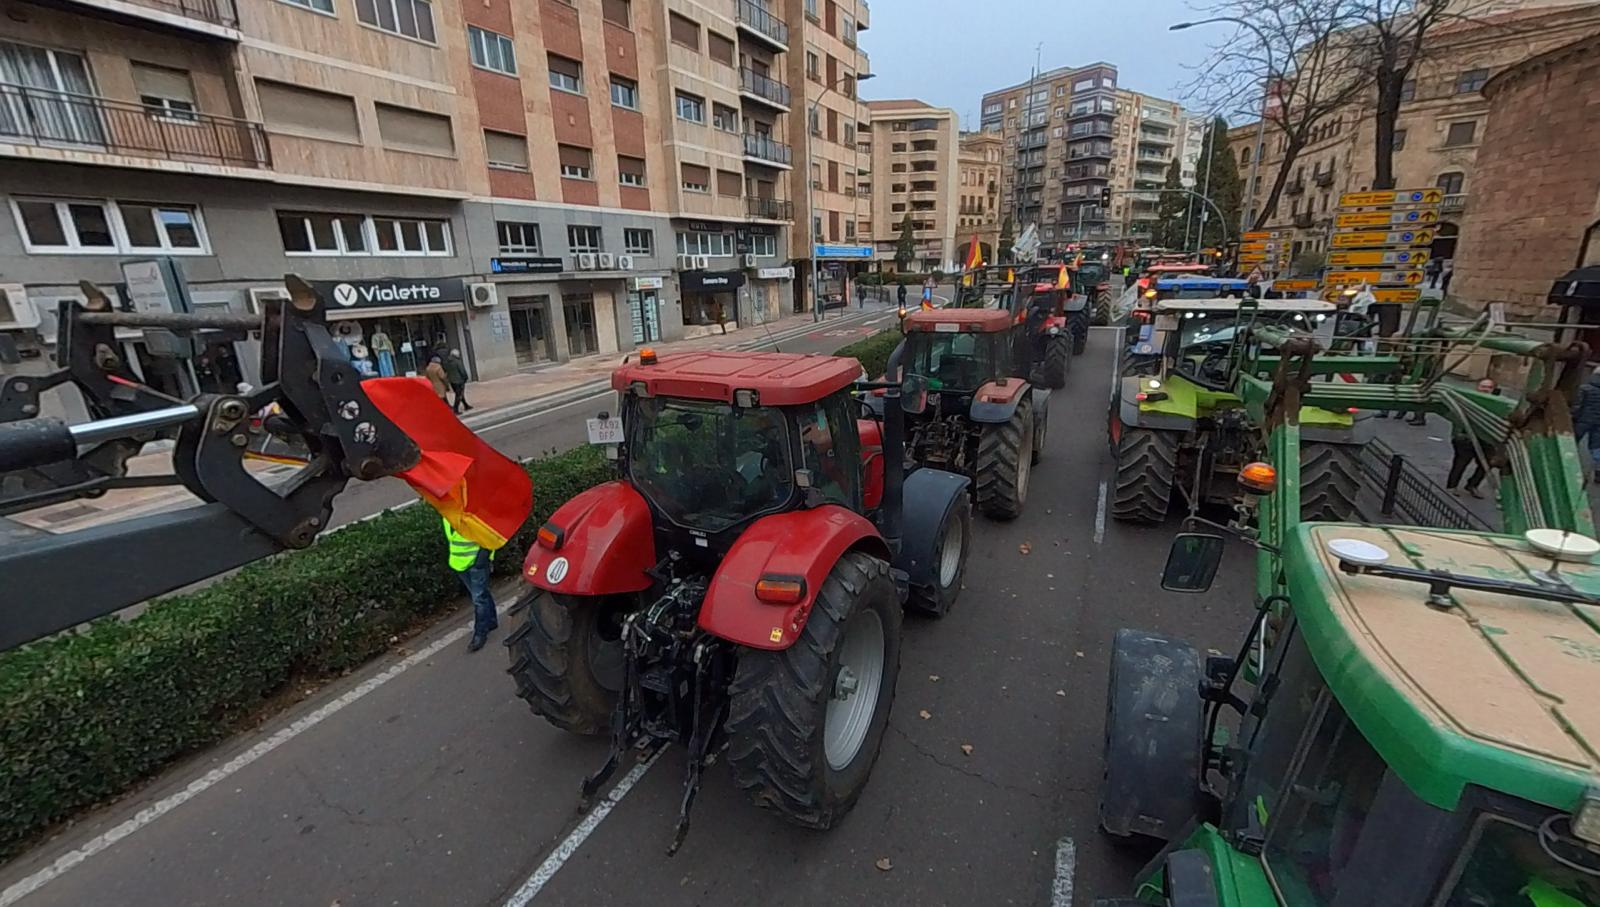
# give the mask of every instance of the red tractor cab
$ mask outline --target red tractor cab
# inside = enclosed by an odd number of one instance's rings
[[[1052,388],[1064,387],[1072,356],[1081,354],[1086,347],[1091,318],[1087,296],[1074,290],[1072,269],[1067,264],[1054,263],[1030,267],[1019,275],[1018,290],[1015,296],[1014,312],[1021,317],[1032,344],[1029,358],[1036,370],[1039,383]]]
[[[707,352],[657,358],[646,350],[637,362],[613,371],[621,419],[602,414],[590,434],[615,456],[621,477],[576,495],[552,515],[525,559],[524,621],[507,640],[519,695],[552,724],[575,733],[612,735],[609,759],[582,785],[585,803],[599,791],[629,749],[679,743],[688,748],[688,771],[673,852],[681,844],[703,767],[726,744],[732,776],[754,801],[801,825],[827,829],[849,811],[865,784],[887,724],[899,663],[902,607],[942,617],[956,600],[971,534],[966,477],[934,469],[905,470],[904,417],[925,403],[925,381],[858,386],[855,359],[819,355]],[[856,393],[883,390],[882,416],[863,419]]]

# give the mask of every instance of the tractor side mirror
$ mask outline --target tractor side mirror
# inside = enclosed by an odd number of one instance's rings
[[[1164,590],[1187,593],[1198,593],[1207,591],[1213,583],[1221,562],[1224,546],[1224,538],[1220,535],[1201,533],[1181,533],[1175,538],[1162,574],[1161,585]]]
[[[926,377],[917,375],[908,375],[902,380],[900,402],[903,412],[914,415],[920,414],[926,411],[929,382]]]

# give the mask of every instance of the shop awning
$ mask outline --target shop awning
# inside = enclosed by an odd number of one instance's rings
[[[406,306],[386,306],[343,309],[335,310],[331,308],[326,311],[331,320],[337,320],[446,313],[459,313],[465,309],[461,302],[430,303]]]

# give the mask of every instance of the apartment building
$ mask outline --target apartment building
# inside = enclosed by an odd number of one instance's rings
[[[1110,184],[1114,191],[1110,216],[1115,235],[1137,241],[1147,240],[1157,219],[1163,185],[1172,162],[1181,158],[1187,133],[1186,119],[1180,103],[1121,88],[1116,91],[1116,117],[1113,136]]]
[[[1454,258],[1460,225],[1473,197],[1473,176],[1490,106],[1481,90],[1495,74],[1537,55],[1595,33],[1600,27],[1600,5],[1553,6],[1529,3],[1526,7],[1441,25],[1430,32],[1424,55],[1404,87],[1394,143],[1394,173],[1398,187],[1435,186],[1445,190],[1440,222],[1432,252],[1436,259]],[[1268,228],[1291,233],[1293,257],[1325,253],[1340,194],[1371,189],[1374,173],[1375,124],[1370,100],[1365,100],[1323,123],[1294,161]],[[1251,219],[1263,204],[1283,163],[1286,141],[1268,122],[1261,161],[1252,161],[1257,126],[1252,122],[1229,130],[1228,139],[1247,187],[1252,165],[1259,164],[1256,192],[1249,200]]]
[[[790,254],[799,272],[793,302],[795,312],[809,308],[812,268],[818,271],[817,285],[824,297],[844,298],[849,276],[866,268],[872,255],[869,232],[861,230],[870,204],[863,197],[871,150],[863,147],[870,116],[858,93],[858,81],[871,73],[867,55],[858,45],[858,34],[870,28],[870,10],[865,0],[784,0],[795,38],[788,65],[789,78],[803,111],[797,109],[789,130],[796,157],[795,203],[806,212],[795,221],[810,224],[810,238],[803,229],[792,232]]]
[[[1059,68],[1040,73],[1029,81],[984,94],[982,102],[982,130],[1000,135],[1004,143],[1001,182],[1002,221],[1011,218],[1018,234],[1026,224],[1037,224],[1044,245],[1076,239],[1116,236],[1118,229],[1111,212],[1100,209],[1100,190],[1110,184],[1114,162],[1113,144],[1117,122],[1117,69],[1104,62],[1076,68]]]
[[[951,270],[955,265],[956,231],[959,196],[958,173],[959,120],[955,110],[933,107],[918,100],[869,100],[871,144],[870,172],[875,175],[871,203],[871,223],[877,224],[873,256],[880,270],[893,270],[903,222],[910,217],[915,241],[913,271]]]
[[[0,285],[45,316],[36,329],[13,322],[25,369],[39,369],[53,338],[53,309],[86,278],[121,299],[125,263],[170,257],[180,264],[193,308],[246,311],[281,291],[285,272],[322,281],[340,306],[337,330],[362,368],[381,375],[421,370],[431,355],[459,348],[479,379],[638,344],[778,315],[793,279],[785,263],[790,206],[783,23],[766,6],[745,0],[482,0],[459,4],[450,0],[86,0],[69,4],[0,0],[0,192],[10,216],[0,218]],[[190,362],[153,356],[135,332],[126,337],[127,355],[153,385],[181,395],[260,381],[257,342],[219,336]]]
[[[958,196],[956,223],[956,256],[958,263],[965,262],[968,256],[967,249],[974,237],[987,251],[984,257],[987,261],[995,255],[1001,224],[1001,208],[1000,183],[1004,141],[996,133],[974,132],[960,134],[957,160],[958,176]]]

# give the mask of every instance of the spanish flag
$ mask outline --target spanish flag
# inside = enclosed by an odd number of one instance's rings
[[[970,243],[968,255],[965,264],[965,270],[973,270],[982,266],[982,262],[981,245],[977,234],[975,232]]]
[[[398,474],[459,533],[490,551],[502,548],[528,518],[534,501],[530,475],[515,461],[502,454],[461,423],[449,406],[435,394],[426,378],[369,378],[360,385],[375,406],[418,445],[422,456],[417,465]]]

